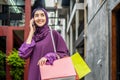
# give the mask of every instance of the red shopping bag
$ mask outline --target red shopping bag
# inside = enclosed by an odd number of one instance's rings
[[[47,79],[52,80],[62,80],[60,79],[69,80],[75,80],[76,76],[76,73],[74,67],[72,63],[72,61],[70,57],[64,57],[66,58],[62,58],[54,61],[53,65],[45,65],[41,66],[40,64],[39,68],[40,66],[40,71],[42,80],[49,80]]]

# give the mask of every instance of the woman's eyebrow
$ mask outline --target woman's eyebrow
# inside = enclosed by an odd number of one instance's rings
[[[41,13],[41,14],[45,14],[43,13],[45,12]]]
[[[33,14],[36,15],[38,15],[38,13]]]
[[[41,13],[36,13],[33,15],[44,14],[44,12],[43,12]]]

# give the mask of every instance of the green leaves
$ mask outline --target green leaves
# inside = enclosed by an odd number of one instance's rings
[[[10,73],[13,78],[13,80],[23,80],[24,67],[25,61],[19,57],[18,52],[16,49],[12,49],[14,50],[10,53],[10,55],[6,57],[6,54],[1,51],[0,52],[0,80],[2,80],[3,77],[4,79],[6,74],[5,72],[5,68],[6,60],[7,62],[11,67]]]
[[[0,79],[5,78],[6,73],[5,72],[5,62],[6,54],[4,52],[0,51]]]
[[[14,80],[24,80],[22,78],[24,71],[24,67],[25,61],[19,57],[18,52],[16,49],[12,49],[14,50],[11,52],[9,56],[7,56],[6,60],[11,67],[10,75],[11,74],[13,76]]]
[[[6,57],[5,52],[4,54],[1,50],[0,53],[0,64],[3,65]]]
[[[25,61],[18,56],[18,51],[14,49],[8,57],[7,55],[7,60],[8,64],[13,66],[14,67],[23,67],[25,63]]]

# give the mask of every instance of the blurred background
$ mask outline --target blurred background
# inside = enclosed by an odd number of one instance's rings
[[[26,39],[29,31],[29,21],[31,17],[31,13],[33,9],[37,7],[41,7],[45,8],[48,12],[49,20],[49,26],[56,30],[61,34],[65,41],[70,51],[71,55],[78,51],[83,58],[87,63],[91,69],[93,71],[82,79],[83,80],[120,80],[120,49],[120,0],[0,0],[0,49],[1,53],[3,53],[8,56],[13,49],[14,48],[17,50],[20,46]],[[0,80],[14,80],[10,74],[10,68],[11,68],[7,63],[5,58],[4,58],[2,64],[1,68],[0,66],[0,71],[3,71],[4,71],[5,75],[0,76]],[[24,67],[24,75],[22,79],[23,80],[27,80],[27,74],[29,61],[26,61],[26,63]],[[0,75],[4,73],[0,72]],[[3,57],[0,57],[1,60]]]

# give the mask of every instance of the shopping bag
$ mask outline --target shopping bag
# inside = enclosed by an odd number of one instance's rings
[[[54,65],[39,65],[41,75],[41,79],[44,80],[75,80],[76,74],[74,67],[72,63],[71,57],[64,57],[66,58],[62,58],[54,61],[53,64]]]
[[[85,76],[89,73],[91,72],[91,70],[84,60],[83,59],[77,51],[76,53],[71,56],[71,58],[73,62],[73,64],[80,80],[82,78]]]

